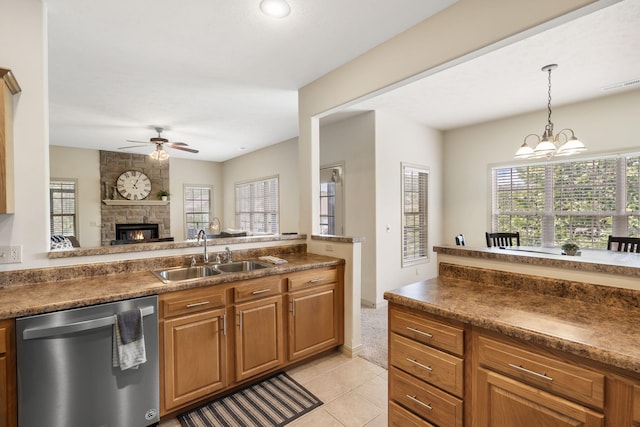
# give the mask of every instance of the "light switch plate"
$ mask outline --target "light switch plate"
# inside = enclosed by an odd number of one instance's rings
[[[22,245],[15,245],[11,246],[0,246],[0,264],[21,263],[22,261]]]

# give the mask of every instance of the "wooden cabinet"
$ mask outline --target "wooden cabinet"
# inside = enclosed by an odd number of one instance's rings
[[[294,273],[288,276],[288,288],[289,292],[287,296],[288,318],[288,357],[291,362],[319,352],[339,345],[343,343],[343,301],[341,289],[338,282],[338,272],[336,268],[327,268],[306,272]]]
[[[282,295],[257,299],[259,300],[235,305],[235,320],[236,324],[235,341],[235,348],[236,380],[240,381],[277,367],[284,363],[284,339],[282,301]]]
[[[161,295],[160,302],[161,359],[161,393],[164,398],[161,403],[163,414],[227,387],[227,334],[225,296],[225,290],[209,287]]]
[[[15,341],[15,325],[14,320],[2,320],[0,323],[0,426],[13,427],[17,426],[16,381],[16,366],[15,349],[14,345]]]
[[[406,419],[434,424],[440,426],[462,427],[464,423],[464,331],[461,325],[457,325],[410,309],[391,304],[389,311],[389,400],[394,409],[389,411],[389,424],[394,425]]]
[[[21,91],[17,81],[9,69],[0,68],[0,214],[7,214],[14,213],[14,174],[13,151],[13,96]]]
[[[477,422],[476,427],[504,427],[516,425],[528,425],[534,420],[535,424],[551,427],[605,427],[605,390],[606,376],[604,372],[591,368],[531,346],[498,336],[489,336],[479,331],[473,335],[478,351],[475,366],[475,387],[473,412]]]
[[[338,266],[226,283],[164,294],[159,297],[161,365],[161,416],[172,413],[258,377],[273,373],[291,363],[340,345],[343,341],[343,266]],[[285,301],[293,311],[285,310]]]
[[[604,415],[579,404],[575,403],[521,382],[490,371],[480,367],[476,374],[478,391],[474,414],[477,420],[476,427],[507,427],[532,425],[550,427],[604,427]]]

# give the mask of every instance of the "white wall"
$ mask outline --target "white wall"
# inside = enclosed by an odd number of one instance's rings
[[[433,245],[441,243],[442,215],[442,188],[443,184],[442,171],[443,153],[441,132],[385,112],[376,111],[375,173],[376,203],[376,271],[377,287],[374,301],[378,304],[384,302],[383,295],[385,291],[407,284],[437,276],[437,264],[435,255],[432,250]],[[428,168],[429,172],[428,201],[428,236],[429,258],[427,263],[402,268],[402,227],[401,166],[402,162]]]
[[[48,249],[48,189],[49,175],[48,152],[48,98],[46,56],[47,51],[44,6],[40,0],[0,0],[0,38],[2,46],[0,50],[0,67],[12,69],[23,91],[14,98],[14,147],[15,215],[0,215],[0,246],[11,245],[23,245],[23,264],[0,264],[0,271],[19,269],[46,260],[46,253]]]
[[[178,241],[186,239],[185,226],[184,201],[184,184],[207,185],[213,187],[213,216],[218,217],[222,223],[224,223],[223,216],[223,182],[222,171],[223,167],[221,163],[177,158],[170,158],[170,197],[171,235]]]
[[[299,232],[299,194],[298,171],[298,148],[297,137],[266,148],[227,161],[223,163],[224,201],[223,228],[235,228],[235,184],[279,175],[280,215],[280,232]]]
[[[522,164],[527,162],[514,160],[513,155],[527,134],[543,132],[546,121],[546,109],[536,112],[449,131],[444,133],[444,204],[443,243],[454,244],[454,235],[464,233],[467,246],[486,246],[484,233],[490,229],[490,165]],[[630,149],[640,150],[640,90],[633,91],[585,102],[554,108],[552,119],[557,130],[570,127],[589,149],[584,156]]]
[[[49,146],[50,166],[50,177],[55,178],[72,178],[77,180],[77,200],[78,230],[77,237],[82,247],[96,247],[101,245],[101,196],[104,192],[101,187],[99,157],[99,150],[74,148],[55,146]]]
[[[375,211],[376,206],[375,135],[375,115],[372,111],[344,120],[320,128],[320,165],[343,163],[345,215],[344,228],[344,236],[361,236],[367,239],[362,245],[361,297],[366,303],[372,306],[376,301],[376,242]]]
[[[442,133],[403,118],[381,111],[364,113],[320,128],[320,164],[344,163],[345,223],[345,236],[364,236],[366,240],[362,245],[361,299],[363,304],[374,307],[384,303],[383,293],[402,285],[437,276],[437,266],[431,249],[429,262],[411,267],[403,268],[401,259],[402,211],[401,188],[401,162],[423,166],[429,168],[429,248],[441,241],[442,203]]]

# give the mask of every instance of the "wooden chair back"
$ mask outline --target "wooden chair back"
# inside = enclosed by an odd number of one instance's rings
[[[617,243],[616,244],[617,251],[622,252],[631,252],[640,253],[640,238],[626,237],[615,237],[610,235],[608,238],[607,250],[613,250],[613,243]]]
[[[504,232],[492,233],[486,232],[486,239],[487,247],[497,246],[498,247],[516,246],[520,246],[520,239],[519,232],[512,233],[508,232]]]

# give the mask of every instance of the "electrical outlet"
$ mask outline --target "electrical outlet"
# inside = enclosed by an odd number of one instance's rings
[[[16,245],[14,246],[0,246],[0,263],[4,264],[15,263],[22,263],[22,245]]]

